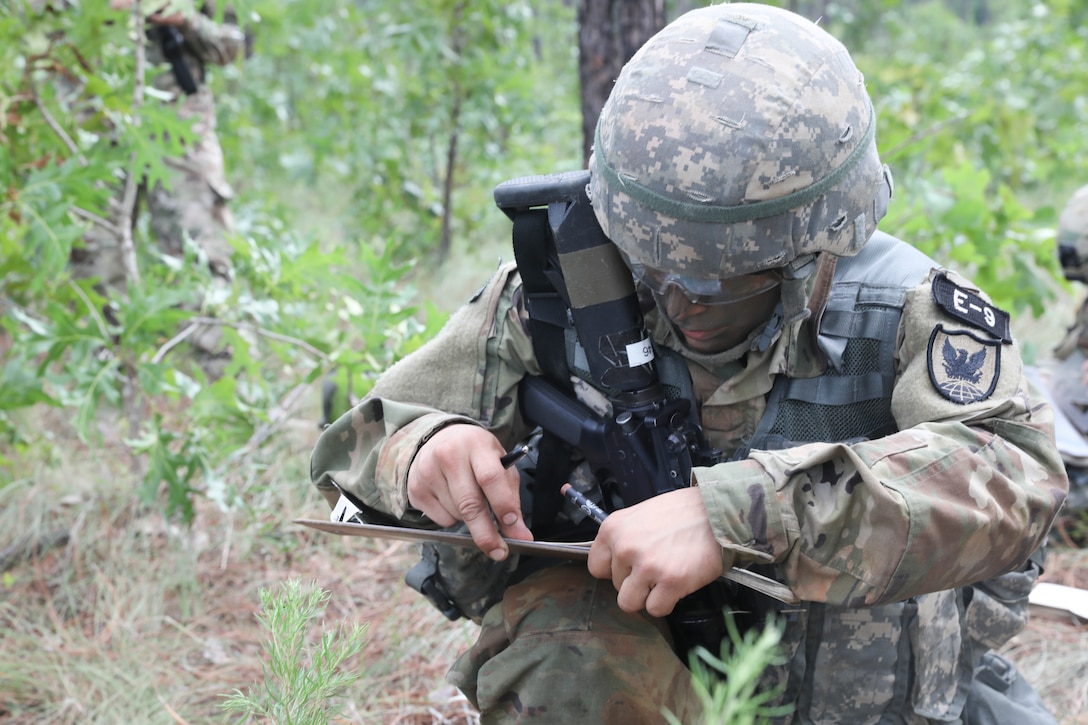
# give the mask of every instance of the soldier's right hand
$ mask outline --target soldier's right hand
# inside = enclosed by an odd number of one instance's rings
[[[477,546],[495,561],[504,560],[508,554],[508,548],[502,537],[532,541],[533,535],[525,525],[520,506],[520,478],[516,468],[505,469],[499,460],[506,450],[492,433],[478,426],[466,424],[454,424],[438,431],[418,451],[409,469],[407,487],[409,504],[440,526],[449,527],[461,520],[465,523]],[[492,512],[500,523],[502,536],[494,524]]]

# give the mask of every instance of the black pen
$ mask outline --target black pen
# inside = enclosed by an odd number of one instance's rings
[[[608,514],[590,499],[572,487],[570,483],[565,483],[560,490],[561,494],[575,504],[599,525],[603,523]]]
[[[514,449],[500,457],[500,462],[504,469],[508,469],[523,457],[529,453],[530,449],[528,445],[523,445]]]

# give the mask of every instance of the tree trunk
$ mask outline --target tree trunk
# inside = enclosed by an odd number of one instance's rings
[[[583,121],[583,161],[588,164],[597,120],[620,69],[647,40],[665,25],[665,13],[664,0],[580,0],[578,13],[579,35],[581,102]]]
[[[445,175],[443,181],[443,207],[438,255],[438,265],[443,264],[448,257],[452,244],[452,223],[454,214],[452,198],[455,186],[455,176],[458,163],[458,146],[460,129],[460,117],[465,93],[461,82],[463,70],[457,66],[450,81],[452,101],[450,112],[450,134],[447,142]],[[461,2],[454,6],[450,30],[451,38],[451,51],[460,61],[464,47],[464,15],[465,3]]]

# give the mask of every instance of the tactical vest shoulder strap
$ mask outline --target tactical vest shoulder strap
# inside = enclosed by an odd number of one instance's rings
[[[934,260],[912,246],[884,232],[876,231],[865,246],[853,257],[840,258],[836,266],[835,282],[863,282],[870,286],[886,286],[910,289],[922,282],[930,270],[939,266]]]
[[[549,256],[554,250],[549,243],[547,209],[532,209],[517,214],[513,220],[513,248],[530,315],[528,324],[534,352],[545,378],[563,390],[572,391],[567,355],[566,332],[566,303],[560,296],[557,286],[548,278]],[[536,483],[541,495],[534,495],[531,527],[539,535],[540,531],[552,525],[559,511],[559,497],[544,492],[557,491],[570,470],[571,448],[556,435],[544,431],[538,443],[538,459],[551,462],[537,469]]]
[[[750,443],[750,448],[778,449],[802,443],[821,441],[852,441],[882,436],[898,430],[889,405],[895,377],[894,358],[898,328],[907,292],[922,282],[936,263],[914,248],[882,232],[877,232],[855,257],[840,259],[818,330],[817,344],[830,363],[826,374],[811,379],[778,378],[768,400],[768,407]]]

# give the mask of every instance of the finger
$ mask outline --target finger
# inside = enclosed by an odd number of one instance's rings
[[[608,538],[599,531],[591,544],[587,562],[587,566],[591,575],[599,579],[612,579],[612,564],[613,554]]]
[[[525,524],[520,505],[520,475],[517,470],[504,468],[498,458],[489,451],[472,457],[474,476],[505,535],[511,538],[526,540],[532,540],[532,533]]]
[[[421,489],[416,494],[409,493],[409,502],[411,506],[421,512],[434,523],[442,527],[450,527],[455,525],[459,520],[452,512],[456,510],[452,503],[445,501],[436,492],[429,489]]]
[[[681,596],[676,588],[659,582],[649,589],[644,601],[644,607],[649,615],[656,617],[664,617],[672,612]]]
[[[615,589],[619,592],[631,576],[633,569],[622,557],[613,556],[611,560],[611,578]]]
[[[622,610],[629,613],[636,613],[646,608],[647,598],[653,591],[647,582],[639,577],[628,576],[622,581],[622,586],[618,587],[617,602]]]
[[[472,477],[468,480],[460,479],[450,487],[450,493],[459,518],[465,523],[477,547],[495,561],[504,560],[508,554],[508,548],[493,520],[491,511],[480,487]]]

